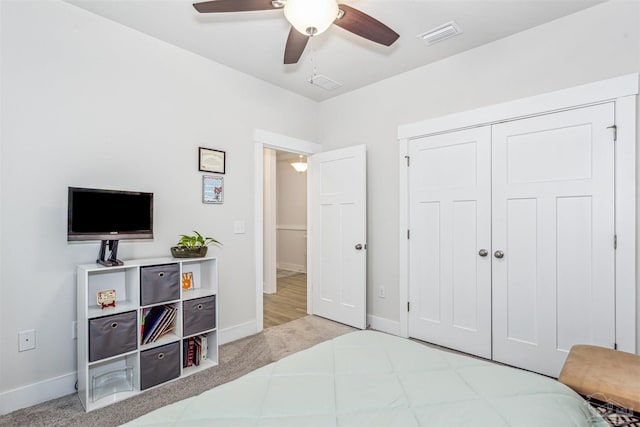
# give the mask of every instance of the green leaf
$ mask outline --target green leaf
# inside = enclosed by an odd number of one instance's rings
[[[194,230],[195,235],[180,235],[179,234],[180,238],[176,246],[183,247],[193,247],[206,246],[210,244],[214,244],[223,245],[218,241],[211,237],[204,237],[198,232]]]

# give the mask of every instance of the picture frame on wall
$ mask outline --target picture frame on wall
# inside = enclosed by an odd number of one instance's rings
[[[224,199],[224,181],[223,177],[214,175],[203,175],[203,191],[202,195],[203,199],[203,203],[208,204],[222,204]]]
[[[225,174],[226,158],[226,154],[224,151],[206,148],[204,147],[199,147],[199,171],[206,172],[221,174]]]

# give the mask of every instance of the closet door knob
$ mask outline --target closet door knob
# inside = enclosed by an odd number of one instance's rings
[[[357,250],[361,250],[363,249],[363,245],[359,243],[355,245],[355,249]]]
[[[499,250],[496,250],[494,254],[495,258],[499,258],[499,259],[504,257],[504,252]]]
[[[482,257],[486,257],[488,255],[488,251],[486,249],[482,249],[477,253]]]

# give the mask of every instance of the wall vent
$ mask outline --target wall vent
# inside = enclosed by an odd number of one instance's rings
[[[439,42],[455,36],[463,32],[459,26],[453,21],[447,23],[437,27],[424,33],[418,35],[417,37],[422,39],[427,45],[432,45]]]
[[[323,75],[315,75],[310,78],[308,82],[312,84],[328,91],[334,90],[342,86],[342,84]]]

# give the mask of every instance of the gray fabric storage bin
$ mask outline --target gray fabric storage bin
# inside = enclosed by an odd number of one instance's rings
[[[215,301],[216,295],[189,300],[183,301],[183,336],[189,336],[203,331],[212,329],[216,327],[216,316]]]
[[[140,378],[140,389],[143,390],[176,378],[180,376],[180,350],[179,342],[175,342],[158,347],[140,352],[141,377]]]
[[[137,311],[131,311],[118,314],[95,318],[89,320],[89,361],[91,362],[135,350],[137,347]]]
[[[149,305],[164,302],[178,300],[180,297],[180,269],[179,264],[167,264],[163,265],[147,266],[141,268],[141,306]]]

